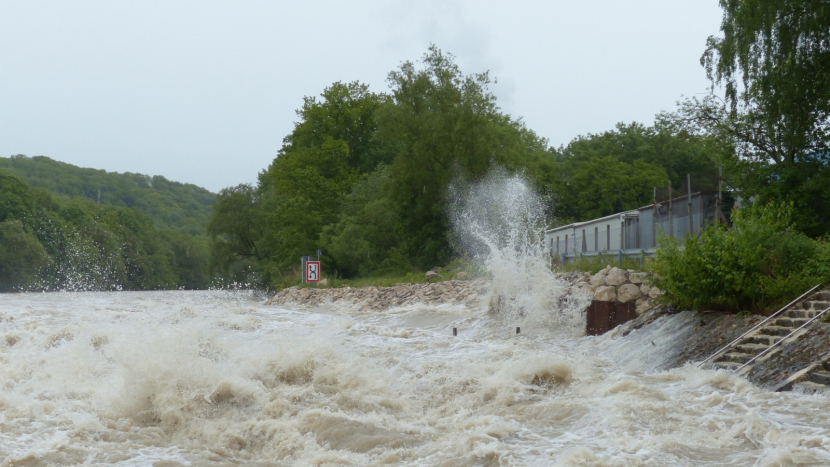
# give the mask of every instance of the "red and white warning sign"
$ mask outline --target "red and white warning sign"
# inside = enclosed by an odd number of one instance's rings
[[[318,282],[320,279],[320,261],[307,261],[306,264],[306,269],[305,274],[306,282]]]

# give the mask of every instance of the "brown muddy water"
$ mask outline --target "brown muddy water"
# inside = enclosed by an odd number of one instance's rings
[[[93,465],[142,466],[268,465],[547,466],[749,466],[830,465],[830,397],[764,391],[731,374],[686,366],[665,370],[692,324],[684,313],[664,318],[623,338],[580,336],[578,318],[538,324],[494,317],[484,309],[414,306],[377,312],[330,307],[309,311],[273,308],[242,293],[206,292],[89,293],[10,294],[0,296],[0,466]]]

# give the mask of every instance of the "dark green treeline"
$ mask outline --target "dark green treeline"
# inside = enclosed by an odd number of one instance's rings
[[[41,290],[140,290],[182,288],[195,289],[208,287],[211,283],[208,266],[208,242],[203,225],[214,196],[205,190],[164,180],[133,174],[121,175],[80,168],[43,158],[0,158],[0,291]],[[156,185],[166,183],[182,193],[171,194],[169,189],[148,189],[147,180]],[[102,191],[101,204],[97,203],[98,189]],[[33,183],[11,173],[22,174]]]
[[[578,138],[566,147],[554,149],[520,120],[502,112],[488,86],[492,83],[487,73],[464,75],[449,55],[432,46],[419,64],[406,62],[388,75],[389,93],[374,93],[364,83],[334,83],[318,97],[305,97],[297,122],[271,165],[260,174],[256,186],[242,185],[221,191],[207,230],[212,238],[212,266],[226,277],[271,287],[292,282],[301,257],[322,249],[326,271],[345,277],[402,274],[447,263],[456,255],[448,219],[448,186],[455,178],[473,180],[485,174],[494,164],[525,175],[550,202],[550,216],[561,221],[588,219],[651,203],[653,186],[680,185],[687,172],[712,171],[724,148],[711,139],[688,131],[676,115],[660,115],[652,127],[632,123],[602,134]]]

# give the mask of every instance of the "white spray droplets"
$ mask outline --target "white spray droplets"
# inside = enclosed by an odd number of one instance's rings
[[[547,222],[544,202],[521,175],[509,175],[502,169],[494,169],[483,180],[472,183],[457,182],[450,189],[451,208],[450,215],[457,241],[464,252],[475,259],[492,277],[493,285],[489,309],[501,320],[533,327],[546,327],[559,332],[573,335],[584,332],[584,311],[589,302],[585,297],[568,294],[566,285],[555,277],[549,266],[549,259],[543,245],[543,235]]]

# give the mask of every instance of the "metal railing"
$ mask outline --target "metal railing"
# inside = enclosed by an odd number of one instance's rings
[[[637,258],[643,260],[654,256],[656,249],[653,248],[649,249],[635,249],[617,250],[591,251],[564,253],[552,253],[551,257],[558,257],[563,265],[570,260],[574,260],[582,258],[605,257],[612,258],[618,262],[621,267],[624,258]]]
[[[698,368],[702,366],[712,359],[719,356],[724,352],[729,349],[750,334],[760,328],[799,301],[820,287],[823,284],[818,284],[774,313],[740,336],[698,364]]]
[[[736,370],[736,373],[770,351],[780,344],[784,342],[796,333],[802,329],[809,325],[817,319],[824,315],[828,311],[830,311],[830,307],[827,307],[801,326],[794,330],[789,334],[779,341],[775,343],[771,346],[751,359]]]

